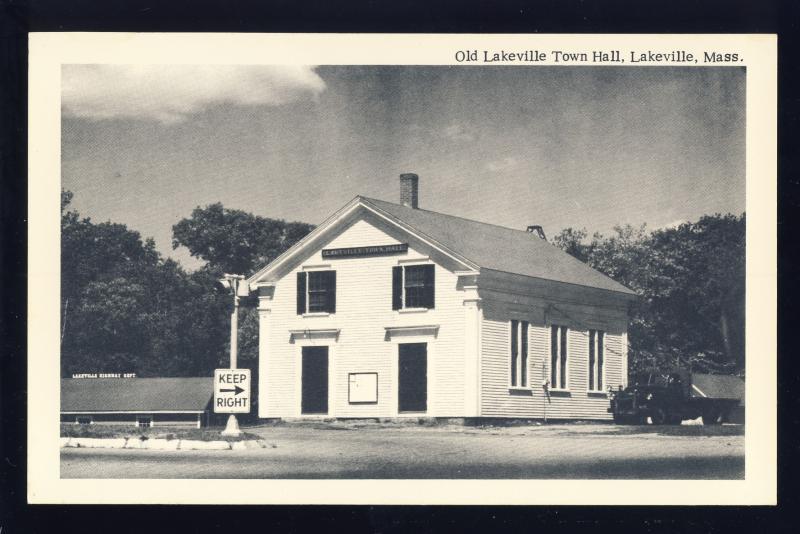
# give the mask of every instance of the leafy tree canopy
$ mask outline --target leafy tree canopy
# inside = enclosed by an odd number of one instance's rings
[[[69,209],[73,193],[64,190],[62,194],[61,367],[64,377],[77,372],[135,372],[139,376],[208,376],[223,358],[229,330],[227,321],[230,305],[225,293],[217,289],[216,279],[204,273],[187,273],[174,261],[160,257],[152,240],[142,240],[139,234],[123,225],[109,222],[96,223]]]
[[[189,249],[192,256],[200,258],[208,262],[207,267],[218,274],[225,272],[248,275],[272,260],[312,230],[313,226],[305,223],[266,218],[235,209],[226,209],[220,202],[203,207],[194,209],[190,217],[183,219],[173,226],[173,248],[184,246]]]
[[[586,230],[567,228],[552,239],[557,246],[637,292],[641,297],[633,306],[629,332],[631,371],[653,366],[664,368],[674,365],[688,366],[698,371],[713,372],[744,372],[745,216],[728,215],[705,216],[693,223],[685,223],[676,227],[647,232],[645,227],[619,226],[610,237],[595,233],[590,239]]]
[[[63,377],[80,372],[135,372],[139,376],[210,376],[214,368],[228,366],[230,321],[233,297],[217,283],[222,272],[247,274],[269,261],[307,234],[313,227],[304,223],[292,223],[255,216],[238,210],[228,210],[217,204],[195,210],[174,227],[173,247],[186,245],[192,254],[208,262],[203,269],[188,273],[174,261],[160,256],[152,239],[142,239],[139,233],[112,222],[97,223],[71,209],[72,192],[62,190],[61,209],[62,286],[61,305],[62,324],[61,367]],[[256,370],[258,322],[255,310],[242,306],[239,319],[239,365]]]

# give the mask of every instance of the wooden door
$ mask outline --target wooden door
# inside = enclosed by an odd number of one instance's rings
[[[403,412],[425,412],[427,408],[427,344],[422,343],[399,344],[398,411]]]
[[[301,384],[302,389],[301,414],[328,414],[328,386],[329,382],[328,369],[328,347],[302,347],[302,367]]]

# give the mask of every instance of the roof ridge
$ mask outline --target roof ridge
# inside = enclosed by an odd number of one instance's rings
[[[417,211],[423,211],[437,215],[441,215],[461,220],[485,225],[521,233],[522,234],[528,234],[527,230],[522,230],[492,223],[485,222],[456,215],[424,209],[425,208],[408,208]],[[360,198],[370,201],[376,201],[394,205],[394,206],[407,207],[399,204],[379,199],[359,195]],[[550,242],[545,239],[544,241],[552,245]]]

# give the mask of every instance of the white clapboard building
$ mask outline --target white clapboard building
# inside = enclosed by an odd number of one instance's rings
[[[344,418],[386,418],[403,417],[609,419],[606,389],[626,384],[628,308],[634,293],[547,242],[539,226],[519,231],[418,208],[418,175],[400,175],[400,204],[358,196],[332,215],[307,236],[247,280],[246,287],[259,295],[259,416],[265,418],[329,417]]]

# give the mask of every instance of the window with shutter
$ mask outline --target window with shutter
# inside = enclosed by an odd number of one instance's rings
[[[297,314],[314,313],[335,313],[336,309],[336,271],[312,271],[298,273],[297,296]]]
[[[427,265],[413,265],[393,268],[393,309],[397,310],[401,309],[418,308],[433,309],[435,305],[435,265],[425,264]]]

